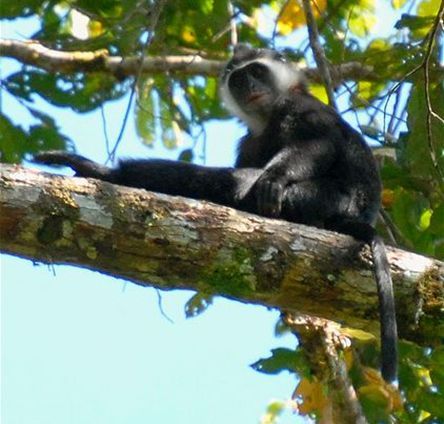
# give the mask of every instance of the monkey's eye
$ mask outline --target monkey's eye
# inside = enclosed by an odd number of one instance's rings
[[[267,73],[267,69],[264,65],[256,63],[254,63],[248,67],[248,71],[250,74],[252,76],[257,79],[263,79]]]

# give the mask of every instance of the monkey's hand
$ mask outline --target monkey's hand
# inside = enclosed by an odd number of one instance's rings
[[[261,215],[275,218],[279,217],[281,213],[285,187],[287,186],[288,182],[287,178],[277,169],[273,167],[265,170],[256,183],[256,196],[258,212]]]

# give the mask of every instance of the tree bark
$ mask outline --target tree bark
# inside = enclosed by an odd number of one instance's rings
[[[111,56],[106,49],[91,51],[64,51],[51,49],[36,41],[24,41],[4,39],[0,39],[0,56],[16,59],[23,64],[30,65],[51,72],[67,73],[84,72],[105,72],[114,75],[118,78],[134,76],[141,72],[147,74],[156,74],[168,72],[178,72],[182,75],[201,75],[218,77],[226,61],[207,59],[199,55],[169,55],[144,58],[142,65],[140,57],[134,56],[127,57]],[[334,73],[344,81],[351,79],[356,80],[375,80],[377,76],[372,67],[356,62],[349,62],[334,67]],[[308,79],[321,83],[322,79],[317,69],[303,69]]]
[[[17,166],[0,165],[0,248],[2,252],[33,260],[56,264],[71,264],[129,280],[137,284],[165,289],[192,289],[247,302],[320,316],[378,334],[378,310],[375,284],[371,269],[371,259],[368,248],[348,236],[279,220],[267,219],[210,203],[117,186],[97,180],[57,176]],[[444,316],[444,262],[389,247],[388,252],[394,282],[400,336],[407,339],[432,345],[442,341]]]

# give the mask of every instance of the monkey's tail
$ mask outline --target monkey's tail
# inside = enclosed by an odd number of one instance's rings
[[[80,155],[63,151],[47,151],[36,154],[33,158],[34,162],[47,165],[58,165],[67,166],[71,168],[75,171],[77,176],[89,178],[95,178],[107,181],[112,182],[112,169],[90,160]]]
[[[397,338],[398,340],[394,295],[389,263],[387,258],[385,246],[381,238],[376,233],[370,244],[373,258],[374,267],[374,271],[378,289],[380,321],[381,345],[381,356],[382,360],[381,371],[384,380],[392,383],[397,380],[398,355],[397,346]]]
[[[350,235],[357,239],[365,242],[369,244],[372,253],[374,273],[377,287],[379,302],[380,326],[381,350],[381,373],[385,381],[391,383],[396,382],[398,371],[398,355],[397,342],[398,338],[393,287],[390,271],[390,266],[387,258],[385,246],[383,241],[372,226],[366,223],[350,221],[337,221],[328,228]]]

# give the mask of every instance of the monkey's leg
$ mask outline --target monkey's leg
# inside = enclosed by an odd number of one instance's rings
[[[290,184],[285,188],[282,204],[282,211],[280,217],[289,221],[320,227],[324,227],[326,220],[330,217],[338,215],[342,215],[347,211],[347,207],[350,201],[349,197],[340,191],[340,182],[331,178],[319,178],[319,179]]]

